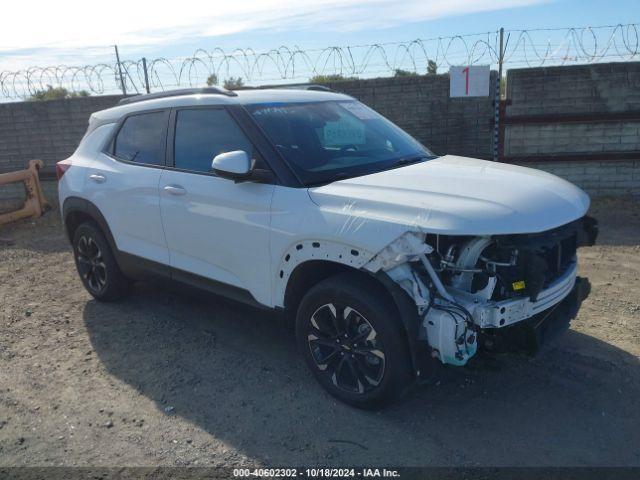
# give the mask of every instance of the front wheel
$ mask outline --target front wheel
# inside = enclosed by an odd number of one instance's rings
[[[377,408],[396,400],[403,394],[412,379],[408,349],[405,334],[401,326],[398,312],[382,287],[372,280],[362,278],[355,274],[342,274],[322,281],[307,293],[300,304],[296,320],[296,336],[298,345],[309,367],[320,384],[331,394],[343,401],[360,408]]]

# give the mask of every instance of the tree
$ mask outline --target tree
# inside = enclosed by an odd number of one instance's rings
[[[241,77],[233,78],[235,77],[229,77],[229,78],[225,80],[223,85],[225,89],[230,90],[238,89],[244,87],[244,83]]]
[[[401,69],[395,69],[394,77],[409,77],[418,76],[418,74],[419,73]]]
[[[432,60],[428,60],[427,69],[427,75],[436,75],[437,73],[437,67],[438,69],[436,62]]]
[[[30,101],[41,101],[56,100],[61,99],[83,97],[88,97],[90,93],[85,90],[81,90],[76,92],[69,92],[66,88],[62,87],[54,87],[48,84],[46,90],[38,90],[31,95],[27,100]]]
[[[316,84],[323,84],[335,82],[348,81],[359,80],[359,77],[346,77],[340,74],[331,74],[329,75],[318,75],[314,76],[309,79],[309,83]]]
[[[209,75],[206,81],[207,86],[210,87],[217,85],[218,85],[218,78],[216,74],[215,73],[211,73],[213,74]]]

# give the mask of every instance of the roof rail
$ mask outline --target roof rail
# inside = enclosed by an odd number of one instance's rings
[[[233,97],[238,96],[235,92],[219,87],[207,87],[205,88],[194,88],[170,90],[161,92],[137,95],[121,99],[118,103],[118,105],[124,105],[150,100],[170,97],[200,94],[218,94]]]
[[[279,85],[259,87],[259,89],[284,89],[303,90],[320,91],[331,92],[335,92],[330,88],[324,85],[312,84],[296,84],[292,85]]]
[[[330,88],[326,86],[322,85],[312,84],[307,87],[306,90],[319,91],[333,92],[334,91]]]

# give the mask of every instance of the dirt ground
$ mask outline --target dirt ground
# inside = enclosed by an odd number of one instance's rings
[[[551,349],[534,359],[518,355],[474,359],[466,368],[448,368],[438,384],[418,388],[403,402],[380,412],[360,411],[336,402],[317,385],[296,352],[292,334],[281,327],[274,317],[224,300],[195,298],[139,284],[131,298],[120,304],[97,304],[81,286],[56,212],[0,229],[0,238],[13,240],[13,244],[0,243],[0,465],[78,466],[179,465],[384,465],[403,466],[640,465],[640,200],[598,200],[591,211],[601,223],[600,245],[580,250],[581,274],[590,278],[593,288],[572,328]]]

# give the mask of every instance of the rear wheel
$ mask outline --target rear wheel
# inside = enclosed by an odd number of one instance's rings
[[[341,400],[361,408],[374,408],[382,406],[399,398],[412,380],[407,345],[396,308],[379,285],[353,274],[342,274],[323,281],[310,290],[301,302],[296,321],[296,331],[297,343],[309,367],[321,385],[330,393]]]
[[[73,245],[76,267],[84,286],[93,297],[101,301],[114,301],[124,297],[130,288],[131,283],[122,273],[115,260],[114,256],[104,235],[96,225],[87,222],[80,225],[74,232]]]

